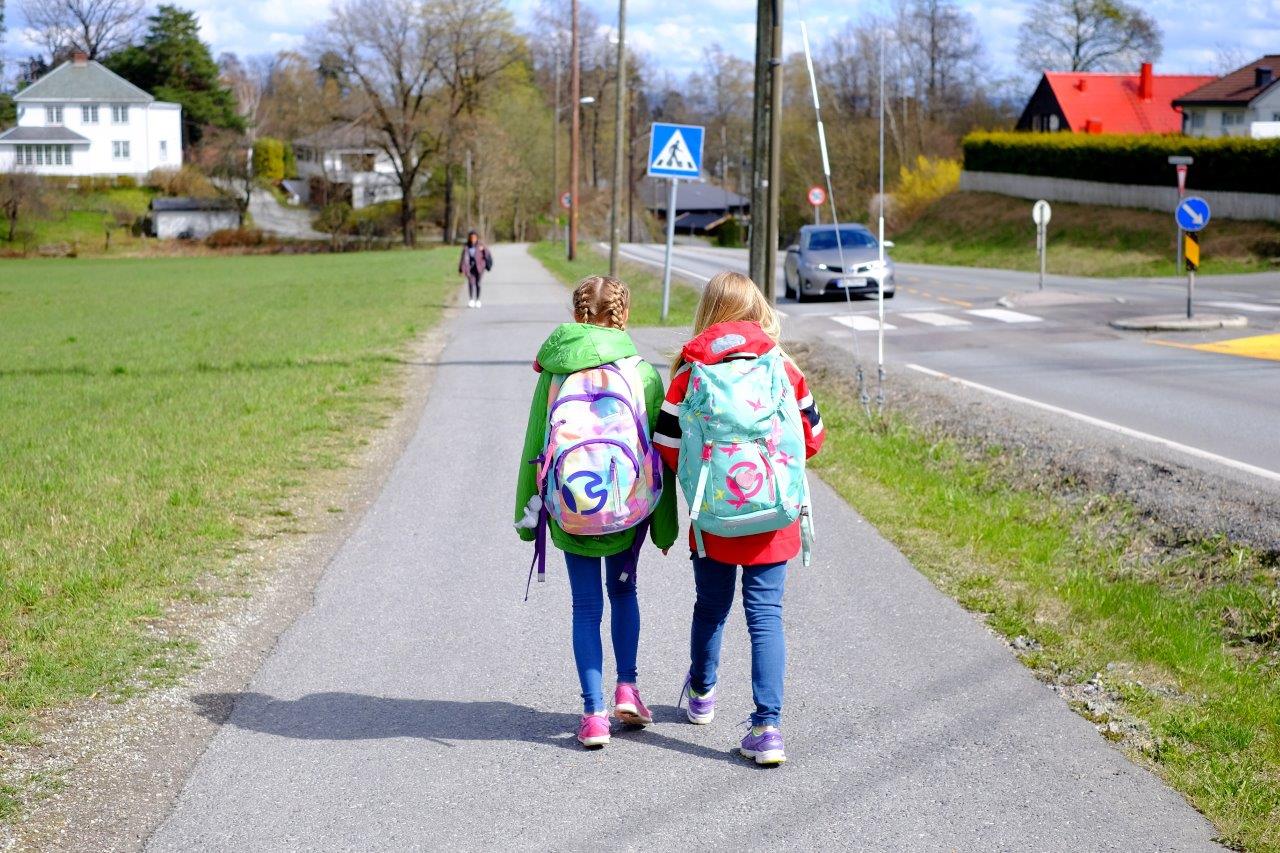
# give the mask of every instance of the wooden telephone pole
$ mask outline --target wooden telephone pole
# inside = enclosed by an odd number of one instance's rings
[[[778,244],[778,230],[782,85],[782,0],[758,0],[753,108],[751,218],[749,269],[751,277],[772,303],[776,298],[776,252]]]
[[[567,256],[570,261],[576,259],[579,213],[581,86],[579,44],[579,0],[571,0],[571,72],[570,76],[571,120],[570,185],[569,233],[568,238]]]
[[[625,152],[626,134],[627,64],[625,40],[626,0],[619,0],[617,57],[616,66],[617,77],[615,115],[615,154],[611,201],[609,275],[617,277],[621,232],[621,208],[622,184],[626,171]]]

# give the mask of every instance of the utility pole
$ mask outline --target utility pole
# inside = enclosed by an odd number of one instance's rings
[[[781,94],[781,0],[758,0],[753,109],[750,254],[749,267],[750,276],[770,300],[774,299],[776,267],[775,258],[778,239],[778,177],[780,173],[779,151]]]
[[[769,222],[765,259],[764,294],[771,305],[776,303],[777,290],[776,283],[777,274],[776,253],[779,245],[781,166],[780,160],[781,146],[782,81],[783,67],[782,60],[783,40],[782,21],[783,5],[782,0],[772,0],[770,79],[770,107],[769,122],[770,130],[768,204]]]
[[[561,33],[557,31],[554,52],[554,70],[555,110],[553,120],[553,129],[552,144],[553,162],[552,203],[551,210],[553,226],[555,230],[554,239],[559,239],[561,208],[560,200],[561,194],[559,180],[559,150],[558,146],[560,131],[561,101],[561,58],[559,38]]]
[[[568,238],[567,257],[571,261],[576,259],[576,251],[579,211],[580,129],[581,91],[579,44],[579,0],[571,0],[571,70],[570,79],[571,117],[570,186],[569,234]]]
[[[615,155],[611,202],[609,274],[616,277],[618,271],[619,249],[621,230],[621,188],[625,167],[626,102],[627,98],[627,64],[625,38],[626,0],[619,0],[617,59],[616,63],[617,79],[615,113]]]

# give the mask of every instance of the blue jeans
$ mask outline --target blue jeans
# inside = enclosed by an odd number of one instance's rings
[[[785,644],[782,620],[782,606],[787,564],[783,563],[742,567],[742,597],[752,649],[752,688],[755,710],[751,717],[753,725],[778,725],[782,708],[785,665]],[[692,556],[696,589],[696,595],[691,632],[691,686],[701,694],[716,685],[724,624],[732,607],[738,567],[701,557]]]
[[[581,687],[585,713],[596,713],[605,710],[602,687],[603,653],[600,629],[604,607],[601,573],[602,558],[581,556],[565,552],[572,597],[572,644]],[[635,573],[630,550],[603,558],[611,613],[611,632],[618,682],[635,683],[637,678],[637,657],[640,623]],[[628,580],[618,579],[624,571]]]

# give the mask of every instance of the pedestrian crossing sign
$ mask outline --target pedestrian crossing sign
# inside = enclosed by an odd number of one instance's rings
[[[702,126],[656,123],[652,123],[648,163],[648,175],[655,177],[695,179],[700,177],[704,131]]]

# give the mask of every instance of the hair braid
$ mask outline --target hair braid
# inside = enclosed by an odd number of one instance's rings
[[[629,311],[630,291],[626,284],[617,279],[606,276],[591,276],[580,281],[573,294],[573,310],[575,321],[582,323],[587,323],[625,330]]]

